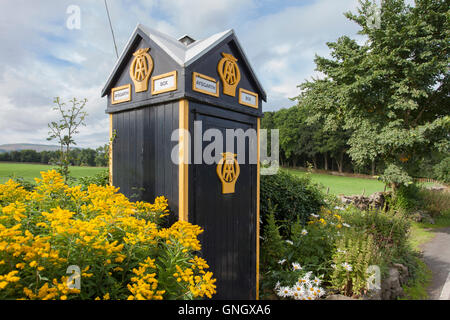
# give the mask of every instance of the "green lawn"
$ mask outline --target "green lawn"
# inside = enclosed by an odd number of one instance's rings
[[[4,183],[12,177],[21,177],[28,181],[34,181],[34,177],[40,177],[40,172],[49,170],[55,168],[55,166],[39,164],[10,163],[6,162],[0,162],[0,183]],[[77,178],[85,176],[92,176],[100,172],[106,168],[100,167],[70,167],[70,172],[71,176]]]
[[[329,188],[329,192],[337,195],[341,194],[346,195],[355,195],[364,193],[365,195],[369,195],[376,192],[384,191],[384,184],[381,182],[374,179],[369,179],[349,177],[331,175],[315,173],[311,173],[311,178],[313,181],[322,185],[324,192]],[[307,174],[306,172],[294,169],[284,169],[293,174],[301,176]]]

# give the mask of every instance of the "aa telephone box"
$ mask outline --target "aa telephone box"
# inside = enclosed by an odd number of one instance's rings
[[[254,73],[232,29],[198,41],[187,36],[176,39],[157,31],[138,25],[113,69],[102,92],[102,96],[108,96],[106,113],[110,115],[110,132],[114,138],[111,163],[112,183],[128,196],[133,196],[140,200],[153,201],[155,197],[162,195],[168,198],[173,219],[185,220],[202,227],[205,231],[200,237],[202,248],[201,254],[207,261],[217,281],[216,299],[258,299],[259,252],[259,130],[262,113],[262,101],[266,101],[266,95]]]

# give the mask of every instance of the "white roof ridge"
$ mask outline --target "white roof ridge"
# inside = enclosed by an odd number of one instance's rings
[[[196,41],[186,46],[177,39],[167,35],[157,30],[149,28],[139,23],[137,27],[147,34],[147,36],[160,46],[163,50],[181,66],[186,67],[195,61],[215,45],[224,39],[228,35],[233,33],[232,29],[217,33],[207,38]],[[183,38],[185,35],[180,38]]]

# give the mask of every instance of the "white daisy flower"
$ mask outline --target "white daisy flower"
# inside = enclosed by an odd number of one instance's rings
[[[282,264],[281,265],[285,263],[286,261],[286,259],[281,259],[283,260],[279,260],[278,263],[278,264]]]
[[[292,290],[298,292],[304,292],[304,288],[301,283],[297,282],[297,284],[292,287]]]
[[[318,286],[321,284],[321,280],[318,278],[316,277],[311,281],[313,285]]]
[[[293,245],[293,242],[290,240],[285,240],[285,242],[291,245]]]
[[[346,262],[345,262],[341,264],[344,269],[348,271],[352,271],[353,270],[351,265]]]
[[[320,297],[324,295],[325,294],[325,290],[323,288],[319,287],[320,288],[316,288],[316,292],[318,295],[318,297]]]
[[[305,229],[304,228],[301,232],[302,235],[307,235],[308,233],[309,232]]]
[[[315,218],[319,218],[319,215],[315,214],[311,214],[309,215]]]
[[[351,226],[349,224],[345,223],[341,224],[345,227],[346,227],[350,228]]]
[[[308,287],[311,285],[310,280],[306,278],[299,278],[298,283],[300,285]]]
[[[285,286],[286,287],[280,287],[277,292],[277,295],[281,297],[288,297],[292,295],[292,291],[289,287]]]
[[[299,263],[292,263],[293,271],[301,270],[303,269]]]
[[[300,291],[295,290],[294,292],[293,290],[292,297],[296,300],[304,300],[305,298],[305,294],[304,290]]]

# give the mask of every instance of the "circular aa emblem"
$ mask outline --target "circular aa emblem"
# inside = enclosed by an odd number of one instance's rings
[[[131,63],[130,68],[130,76],[134,84],[135,88],[135,92],[142,92],[147,91],[148,87],[148,81],[153,69],[153,62],[152,57],[148,54],[149,48],[142,48],[138,50],[133,54],[134,57]]]
[[[226,53],[222,53],[223,58],[219,61],[218,66],[218,72],[222,81],[224,94],[230,95],[231,96],[235,96],[236,88],[241,78],[240,71],[237,64],[237,59],[233,55]]]
[[[240,173],[240,169],[239,164],[236,159],[236,154],[229,152],[225,152],[227,153],[222,153],[222,157],[219,162],[216,169],[218,177],[222,183],[222,194],[232,193],[236,192],[235,191],[235,185]]]

